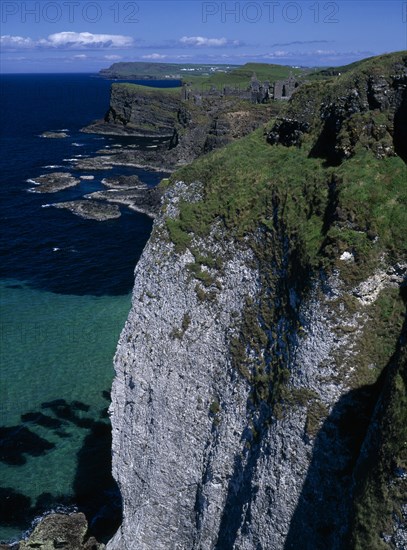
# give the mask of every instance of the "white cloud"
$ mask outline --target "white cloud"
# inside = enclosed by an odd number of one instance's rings
[[[0,37],[0,42],[2,49],[29,49],[35,47],[35,42],[31,38],[18,36],[5,35]]]
[[[8,35],[1,37],[1,45],[3,49],[13,50],[20,49],[91,49],[114,48],[128,48],[135,44],[132,37],[123,35],[97,34],[86,32],[79,32],[65,31],[49,35],[47,38],[42,38],[35,40],[29,37],[14,36]]]
[[[102,34],[95,34],[87,32],[78,33],[69,31],[49,35],[46,44],[58,48],[64,47],[73,48],[107,48],[111,47],[118,48],[125,48],[133,45],[133,40],[130,36]]]
[[[151,54],[142,56],[143,59],[158,60],[165,59],[169,56],[166,55],[155,53]]]
[[[104,59],[111,60],[117,60],[122,59],[122,56],[113,54],[109,55],[105,55],[104,58]]]
[[[80,54],[73,56],[73,59],[77,59],[79,60],[86,59],[89,57],[85,54]]]
[[[211,47],[217,47],[224,46],[228,45],[228,41],[225,37],[219,38],[208,38],[200,36],[195,36],[187,37],[189,36],[184,36],[180,39],[180,43],[184,45],[200,47],[204,46]]]

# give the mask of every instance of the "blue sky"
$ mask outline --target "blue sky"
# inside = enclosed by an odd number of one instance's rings
[[[212,63],[241,64],[252,61],[308,66],[342,65],[366,57],[383,53],[407,49],[407,1],[392,0],[378,1],[353,1],[349,0],[327,1],[257,1],[143,0],[139,1],[121,0],[2,0],[0,7],[1,34],[0,69],[3,73],[45,72],[95,72],[117,61],[158,61],[182,63]]]

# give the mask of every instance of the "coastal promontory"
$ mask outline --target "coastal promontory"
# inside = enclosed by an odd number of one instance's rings
[[[131,311],[117,348],[110,414],[113,428],[113,471],[123,498],[123,521],[108,550],[167,550],[171,548],[205,550],[281,550],[404,549],[407,543],[406,366],[406,158],[407,52],[364,60],[333,76],[303,85],[266,125],[198,158],[179,169],[161,185],[164,204],[154,222],[152,235],[136,268]],[[186,105],[178,110],[175,126],[179,141],[204,126],[202,143],[207,143],[207,125],[200,126]],[[218,140],[225,114],[219,113],[209,124]],[[121,105],[130,124],[139,108]],[[157,127],[166,127],[168,121],[161,117]],[[121,98],[128,98],[127,89],[120,89]]]

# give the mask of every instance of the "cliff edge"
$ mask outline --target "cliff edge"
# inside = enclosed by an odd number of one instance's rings
[[[110,411],[113,429],[113,471],[123,497],[123,524],[108,545],[108,550],[181,550],[398,549],[405,548],[407,540],[406,367],[406,330],[405,313],[407,265],[406,202],[407,52],[363,61],[345,75],[301,87],[281,113],[264,128],[207,155],[175,173],[165,189],[163,204],[151,237],[136,268],[132,307],[117,349]]]
[[[257,105],[236,96],[207,95],[203,97],[184,99],[184,88],[158,88],[126,83],[113,83],[111,89],[109,108],[103,120],[96,121],[81,131],[111,135],[157,138],[155,144],[152,148],[136,151],[132,148],[123,148],[114,155],[117,163],[151,166],[170,170],[188,164],[200,156],[225,145],[248,134],[269,120],[273,112],[279,111],[279,103]]]

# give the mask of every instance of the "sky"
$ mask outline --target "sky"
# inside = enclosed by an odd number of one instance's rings
[[[337,66],[375,55],[407,49],[407,1],[394,0],[374,1],[369,0],[307,1],[231,1],[172,0],[1,0],[0,7],[1,28],[0,73],[31,73],[96,72],[118,61],[144,61],[182,63],[219,63],[240,65],[250,61],[273,63],[295,66]]]

